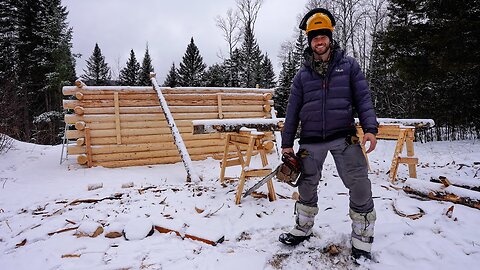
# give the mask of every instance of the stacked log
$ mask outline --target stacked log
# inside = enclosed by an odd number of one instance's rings
[[[71,125],[65,134],[69,142],[67,149],[69,155],[77,155],[77,162],[89,166],[117,167],[143,165],[174,163],[181,161],[172,136],[155,91],[152,87],[103,86],[86,86],[80,83],[75,86],[63,88],[63,94],[69,97],[63,101],[63,106],[68,112],[65,116],[65,123]],[[192,121],[207,119],[271,118],[272,99],[273,89],[221,88],[161,88],[192,160],[200,160],[210,157],[219,159],[223,156],[225,134],[221,133],[207,134],[193,134]],[[268,140],[273,138],[273,131],[267,134]]]

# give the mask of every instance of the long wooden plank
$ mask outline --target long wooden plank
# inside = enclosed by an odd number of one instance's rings
[[[157,100],[158,98],[155,93],[146,93],[140,94],[134,93],[136,94],[118,92],[114,92],[113,94],[117,93],[119,95],[119,99],[122,100]],[[80,99],[76,94],[77,99],[84,101],[91,100],[112,100],[112,94],[86,94],[79,92],[77,92],[82,94]]]

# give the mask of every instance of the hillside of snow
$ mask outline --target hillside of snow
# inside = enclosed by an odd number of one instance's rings
[[[219,160],[194,161],[193,166],[203,180],[198,183],[185,183],[186,174],[182,163],[163,165],[111,169],[98,167],[89,169],[79,166],[73,158],[59,165],[61,146],[47,146],[16,142],[10,151],[0,157],[0,269],[228,269],[383,269],[477,269],[480,258],[480,210],[453,203],[418,199],[390,186],[387,175],[396,142],[380,140],[376,150],[369,155],[373,193],[377,215],[373,251],[374,260],[356,265],[349,259],[351,223],[348,214],[348,192],[339,178],[330,154],[324,167],[323,179],[318,190],[320,211],[316,218],[314,237],[294,248],[284,246],[277,240],[279,234],[290,229],[294,221],[292,193],[296,190],[284,184],[274,183],[279,200],[271,202],[264,198],[246,197],[239,206],[234,203],[236,182],[221,185],[218,179],[220,171]],[[480,143],[476,141],[415,143],[415,152],[420,161],[418,168],[418,179],[424,181],[443,176],[453,179],[466,179],[470,182],[480,181]],[[214,241],[224,237],[224,241],[214,246],[182,236],[193,235]],[[422,217],[414,220],[396,214],[393,208],[407,214],[424,213]],[[332,244],[338,246],[341,252],[333,257],[323,250]],[[152,225],[173,229],[181,234],[151,231]],[[399,179],[406,179],[409,173],[405,164],[399,167]],[[107,233],[123,231],[128,237],[106,238]],[[240,168],[227,168],[226,176],[239,176]],[[269,155],[271,166],[277,165],[276,156]],[[254,184],[258,179],[247,181],[246,188]],[[257,155],[252,167],[261,163]],[[265,185],[260,191],[267,194]],[[453,212],[446,213],[453,204]]]

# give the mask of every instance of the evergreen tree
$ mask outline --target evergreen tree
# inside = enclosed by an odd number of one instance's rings
[[[120,83],[123,85],[129,86],[133,86],[138,85],[140,72],[141,68],[139,63],[137,62],[133,48],[130,53],[130,56],[128,60],[127,59],[126,67],[121,70],[119,75]]]
[[[262,76],[261,79],[260,84],[259,84],[261,88],[274,88],[276,84],[275,79],[275,74],[274,72],[272,63],[268,56],[268,54],[264,54],[263,60],[261,64],[261,72]]]
[[[19,37],[18,36],[18,13],[15,5],[12,0],[0,0],[0,116],[0,133],[7,134],[18,139],[20,134],[13,134],[10,131],[10,127],[16,126],[16,110],[20,107],[18,102],[16,93],[18,89],[17,87],[18,81],[18,64],[18,51],[17,46]]]
[[[6,99],[10,104],[5,107],[6,114],[2,115],[6,121],[16,120],[9,123],[6,133],[17,139],[48,144],[60,142],[59,133],[63,130],[60,118],[56,117],[61,111],[62,98],[61,87],[67,84],[72,84],[75,77],[74,62],[71,52],[71,31],[66,20],[68,13],[59,0],[41,0],[37,1],[29,0],[12,1],[6,0],[1,3],[0,16],[0,22],[2,59],[0,63],[2,76],[0,80],[2,99],[0,103],[4,104]],[[37,118],[42,115],[46,117]]]
[[[479,43],[480,31],[478,20],[480,13],[480,2],[464,0],[454,1],[423,0],[415,2],[402,0],[392,0],[390,7],[390,22],[385,32],[379,36],[379,58],[385,59],[385,69],[372,73],[372,79],[376,93],[397,92],[399,98],[390,101],[403,110],[402,116],[408,118],[432,118],[436,121],[438,134],[448,130],[443,138],[456,138],[474,128],[474,133],[479,134],[480,128],[480,110],[478,105],[480,101],[479,87],[480,61],[480,54],[477,47]],[[385,78],[392,79],[387,85],[381,83]]]
[[[292,56],[292,53],[289,53],[288,57],[282,64],[282,69],[279,76],[279,86],[275,89],[274,98],[273,96],[276,111],[278,117],[285,117],[286,110],[291,87],[294,78],[296,74],[296,70],[295,63]]]
[[[144,86],[151,85],[150,77],[150,73],[155,71],[154,70],[151,58],[149,53],[148,46],[147,46],[143,60],[139,77],[139,85]]]
[[[224,65],[226,73],[227,79],[226,86],[231,87],[240,87],[240,51],[237,47],[232,53],[231,57],[229,59],[225,60]]]
[[[193,37],[192,37],[180,64],[180,67],[178,71],[179,83],[180,86],[190,86],[194,87],[201,86],[202,82],[201,80],[206,67],[203,61],[203,58],[200,54],[198,47],[195,45]]]
[[[203,82],[204,82],[203,86],[210,87],[223,87],[227,86],[228,82],[228,76],[225,76],[225,67],[219,64],[215,64],[211,66],[208,69],[204,74]]]
[[[305,50],[308,46],[306,37],[301,30],[300,30],[294,46],[292,57],[292,60],[295,64],[296,70],[299,70],[304,60],[304,52]]]
[[[177,68],[176,70],[175,63],[172,63],[172,65],[169,71],[163,84],[163,86],[167,87],[171,87],[173,88],[179,86]]]
[[[239,68],[240,78],[240,86],[245,87],[255,87],[259,82],[260,77],[258,73],[259,71],[259,67],[261,66],[262,56],[261,52],[254,36],[253,30],[247,25],[244,30],[243,41],[240,51],[240,64]]]
[[[84,69],[84,75],[82,75],[82,79],[85,80],[86,85],[95,85],[97,86],[108,85],[111,78],[110,69],[105,61],[105,57],[102,55],[101,50],[96,42],[93,53],[87,61],[87,70]]]

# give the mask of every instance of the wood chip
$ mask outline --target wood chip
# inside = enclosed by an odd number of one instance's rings
[[[21,242],[16,244],[16,248],[22,247],[23,246],[27,243],[27,239],[23,239]]]

